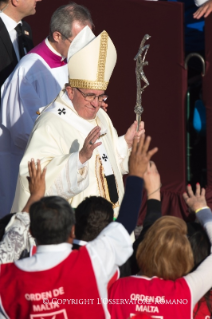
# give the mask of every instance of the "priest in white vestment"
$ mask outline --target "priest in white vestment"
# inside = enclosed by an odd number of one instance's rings
[[[14,71],[7,79],[2,87],[1,93],[0,140],[0,206],[0,217],[9,213],[14,199],[15,192],[20,162],[23,156],[28,140],[36,119],[38,109],[51,103],[55,98],[68,80],[67,55],[70,44],[78,33],[87,25],[91,28],[92,22],[89,11],[86,8],[84,15],[78,16],[79,22],[75,17],[80,11],[83,6],[69,4],[57,9],[51,18],[50,31],[50,36],[33,49],[19,62]],[[57,26],[58,22],[60,26],[58,30]]]
[[[144,131],[142,122],[138,132],[136,132],[137,123],[135,122],[128,130],[125,136],[119,137],[108,115],[101,108],[101,103],[107,99],[105,92],[116,61],[116,50],[106,31],[104,31],[89,43],[71,57],[68,62],[69,76],[69,83],[66,87],[66,90],[62,90],[56,100],[44,109],[36,122],[29,139],[26,151],[20,165],[19,177],[12,211],[20,211],[28,200],[29,194],[27,177],[28,173],[28,162],[31,158],[40,159],[42,168],[47,167],[46,178],[46,196],[55,195],[61,196],[68,200],[74,208],[87,196],[95,195],[104,197],[112,203],[116,218],[124,191],[122,175],[128,173],[128,160],[132,143],[135,135],[139,137]],[[80,41],[81,31],[75,39]]]

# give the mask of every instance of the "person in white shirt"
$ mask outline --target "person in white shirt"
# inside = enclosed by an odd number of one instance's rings
[[[129,234],[136,225],[140,205],[133,209],[130,216],[130,222],[124,228],[119,222],[112,222],[101,232],[97,238],[78,251],[72,251],[72,245],[75,231],[74,226],[75,220],[73,211],[67,201],[57,196],[43,198],[30,206],[30,214],[22,213],[30,217],[30,229],[32,234],[36,239],[38,246],[36,254],[31,257],[20,260],[14,263],[1,265],[0,296],[0,318],[23,318],[52,317],[57,315],[61,318],[110,318],[107,308],[107,303],[103,301],[107,296],[108,286],[117,274],[117,266],[123,264],[132,252],[132,246]],[[143,177],[151,158],[156,153],[157,147],[149,151],[150,138],[148,136],[145,142],[143,135],[138,144],[138,138],[134,138],[132,152],[130,158],[130,178],[137,186],[132,197],[140,197],[143,186]],[[40,162],[38,166],[39,174],[37,174],[34,163],[28,165],[34,169],[30,176],[37,176],[38,183],[42,174],[40,168]],[[9,278],[11,285],[4,286]],[[9,306],[13,300],[13,307]],[[61,305],[59,298],[63,299]],[[15,292],[16,298],[12,298]],[[44,180],[40,185],[45,184]],[[4,294],[6,289],[8,293]]]
[[[110,300],[128,300],[128,303],[122,304],[109,304],[109,309],[112,319],[121,319],[138,312],[147,312],[151,318],[182,318],[193,318],[193,308],[198,301],[212,287],[212,275],[211,271],[212,261],[212,254],[208,257],[199,265],[197,269],[191,272],[194,266],[194,258],[192,249],[187,236],[187,225],[182,219],[172,216],[163,216],[156,221],[149,229],[145,235],[144,239],[140,244],[136,252],[136,256],[140,271],[137,276],[133,276],[120,279],[113,284],[109,293]],[[205,197],[205,189],[200,190],[200,185],[196,184],[196,193],[194,194],[190,185],[187,186],[188,194],[184,192],[183,196],[187,204],[192,211],[196,212],[198,219],[205,229],[212,245],[212,214],[210,209],[207,205]]]

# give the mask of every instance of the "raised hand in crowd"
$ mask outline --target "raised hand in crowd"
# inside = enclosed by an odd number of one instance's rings
[[[203,187],[201,190],[199,182],[196,185],[196,192],[194,195],[191,185],[188,185],[187,188],[187,194],[186,191],[183,195],[183,197],[186,203],[192,211],[196,212],[199,208],[200,209],[204,207],[207,207],[207,203],[205,197],[205,190]]]
[[[144,175],[144,185],[147,192],[147,196],[148,200],[151,199],[155,199],[160,201],[161,198],[160,193],[161,184],[160,177],[159,173],[155,164],[153,161],[149,161],[147,168],[147,170]]]
[[[132,147],[132,151],[129,160],[129,175],[132,175],[144,178],[144,174],[147,170],[149,162],[151,158],[158,150],[157,146],[151,150],[149,150],[149,146],[151,141],[151,137],[148,136],[145,140],[145,134],[141,135],[139,142],[136,136],[135,138],[134,138]]]
[[[40,160],[37,160],[37,168],[34,159],[32,159],[29,163],[28,161],[29,178],[28,176],[29,187],[30,193],[31,195],[26,205],[23,209],[22,211],[25,212],[29,212],[29,209],[32,203],[39,200],[43,197],[45,193],[45,189],[46,185],[45,184],[45,179],[46,169],[45,167],[42,171],[41,168]]]
[[[125,193],[121,205],[117,222],[121,222],[130,234],[134,231],[137,223],[138,216],[140,209],[142,199],[143,181],[144,174],[147,170],[148,165],[151,158],[158,150],[156,147],[150,150],[149,149],[151,139],[152,138],[148,136],[145,140],[145,135],[142,135],[140,139],[134,138],[133,143],[131,154],[129,160],[129,175],[127,179],[126,184]],[[129,219],[129,210],[131,214]]]
[[[133,143],[133,140],[136,136],[139,139],[145,132],[144,126],[144,122],[142,121],[141,121],[139,126],[139,130],[137,132],[137,121],[134,121],[134,122],[128,129],[125,135],[126,136],[124,136],[129,148],[131,148]]]
[[[147,209],[145,217],[143,223],[143,227],[140,233],[140,234],[134,243],[133,246],[134,251],[132,257],[131,255],[130,261],[131,275],[137,274],[139,272],[139,268],[137,263],[136,256],[137,249],[139,245],[144,238],[145,235],[147,231],[155,221],[161,217],[161,205],[160,198],[161,200],[160,191],[161,185],[160,176],[156,166],[154,162],[150,161],[149,161],[146,172],[144,174],[144,186],[146,190],[147,194]]]
[[[193,14],[193,17],[196,19],[200,19],[203,15],[205,19],[207,17],[209,16],[209,15],[212,11],[212,0],[210,0],[206,2]]]
[[[0,228],[0,235],[1,239],[0,246],[0,264],[13,262],[21,258],[28,257],[31,246],[36,245],[34,240],[29,232],[29,226],[30,222],[29,215],[29,210],[31,205],[35,202],[39,200],[44,196],[45,192],[45,180],[46,168],[42,172],[40,162],[41,161],[37,160],[37,168],[34,160],[32,159],[28,164],[29,175],[28,179],[30,192],[31,195],[26,205],[22,211],[22,213],[9,214],[10,218],[7,224],[2,224]]]

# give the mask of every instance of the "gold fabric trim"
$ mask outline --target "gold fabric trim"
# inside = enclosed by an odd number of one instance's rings
[[[101,34],[100,44],[99,57],[98,64],[97,77],[97,81],[100,82],[104,82],[105,69],[107,53],[108,45],[108,33],[105,31],[104,30]]]
[[[90,81],[88,80],[73,79],[69,79],[70,86],[73,87],[81,88],[86,89],[102,90],[106,90],[109,82]]]
[[[108,200],[112,205],[113,209],[117,207],[119,207],[119,201],[118,201],[115,203],[111,202],[108,188],[107,181],[104,175],[104,169],[102,164],[101,159],[99,155],[96,155],[95,167],[95,171],[97,182],[99,192],[100,196]],[[117,192],[118,190],[118,188],[117,184],[116,182]],[[119,196],[119,192],[118,191],[118,196]],[[116,217],[118,216],[113,216]]]

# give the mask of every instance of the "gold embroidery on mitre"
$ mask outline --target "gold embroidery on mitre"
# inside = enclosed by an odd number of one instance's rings
[[[106,61],[108,45],[108,33],[105,31],[104,30],[101,34],[100,42],[99,57],[98,64],[97,77],[97,81],[102,82],[104,82],[105,71]]]
[[[109,82],[102,82],[86,80],[74,79],[69,79],[70,86],[73,87],[81,88],[86,89],[106,90]]]
[[[113,209],[117,207],[119,207],[119,201],[118,201],[115,203],[113,203],[110,199],[108,187],[107,181],[104,174],[104,169],[102,164],[101,159],[99,155],[96,155],[95,167],[95,171],[97,182],[99,193],[100,196],[106,199],[113,205]],[[117,184],[116,182],[116,186],[117,188]],[[118,192],[118,187],[117,190]],[[118,195],[119,197],[119,192]],[[118,216],[113,216],[116,217]]]
[[[98,80],[94,81],[79,79],[69,79],[69,83],[71,87],[83,88],[84,89],[105,90],[106,90],[109,82],[104,81],[105,73],[106,61],[108,46],[108,34],[105,30],[101,33],[100,42],[99,55],[98,64],[97,75],[97,79]]]

